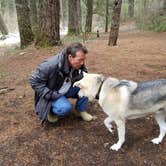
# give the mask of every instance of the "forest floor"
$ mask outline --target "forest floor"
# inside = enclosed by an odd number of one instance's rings
[[[31,46],[23,50],[19,50],[14,52],[6,52],[4,56],[0,56],[0,90],[4,87],[13,88],[6,93],[0,95],[0,165],[3,166],[90,166],[122,166],[144,165],[153,166],[166,165],[166,137],[160,145],[154,145],[149,141],[158,135],[159,131],[158,127],[152,117],[145,118],[127,121],[126,126],[126,141],[120,150],[116,152],[109,149],[111,145],[117,141],[117,130],[112,135],[104,126],[103,121],[106,116],[96,101],[89,103],[88,111],[97,117],[96,121],[89,122],[85,122],[73,115],[64,118],[54,125],[47,122],[42,126],[34,112],[33,97],[33,92],[28,82],[28,77],[38,64],[48,57],[57,53],[66,46],[43,49],[37,49]],[[117,47],[111,47],[107,46],[109,33],[102,33],[99,38],[87,41],[86,45],[89,50],[87,58],[87,64],[89,72],[102,73],[106,76],[112,76],[121,79],[128,79],[138,81],[161,78],[166,78],[166,33],[140,32],[132,32],[122,31],[119,36]]]

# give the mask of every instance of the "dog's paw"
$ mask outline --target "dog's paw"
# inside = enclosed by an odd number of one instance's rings
[[[154,144],[158,144],[161,143],[161,139],[157,138],[155,138],[150,141]]]
[[[117,143],[117,144],[112,145],[110,148],[112,150],[118,151],[121,147],[121,145]]]

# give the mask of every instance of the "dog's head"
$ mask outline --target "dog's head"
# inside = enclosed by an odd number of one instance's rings
[[[89,100],[91,100],[95,99],[97,93],[101,84],[104,79],[104,76],[101,74],[93,74],[83,73],[83,78],[80,80],[74,83],[74,86],[76,86],[80,88],[79,95],[81,97],[85,96],[89,98]]]

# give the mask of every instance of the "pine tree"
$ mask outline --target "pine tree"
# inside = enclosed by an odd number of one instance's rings
[[[112,17],[110,32],[109,40],[108,45],[114,46],[117,45],[117,40],[119,31],[120,21],[121,8],[122,0],[114,0],[113,8]]]
[[[6,25],[2,17],[1,12],[0,15],[0,31],[3,35],[7,35],[8,34],[8,30]]]
[[[39,8],[40,12],[39,17],[39,28],[36,39],[36,43],[34,44],[44,47],[51,46],[60,44],[60,27],[59,29],[60,23],[60,4],[59,0],[53,0],[55,1],[49,0],[43,0],[42,3],[40,1],[40,6]]]
[[[86,20],[85,31],[87,32],[91,32],[92,30],[92,23],[93,9],[93,0],[87,0],[87,11]]]
[[[80,25],[81,16],[79,12],[80,12],[80,0],[68,0],[68,13],[69,11],[68,17],[69,15],[68,20],[68,35],[79,35],[81,31],[80,27],[79,23]]]
[[[23,48],[27,46],[33,41],[34,37],[33,33],[32,32],[30,20],[30,16],[29,11],[30,11],[28,5],[28,0],[15,0],[17,13],[18,24],[20,36],[21,42],[21,48]]]

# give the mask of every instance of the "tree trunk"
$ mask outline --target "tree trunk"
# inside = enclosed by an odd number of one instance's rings
[[[30,0],[30,11],[31,25],[33,32],[36,32],[37,30],[38,21],[37,6],[37,2],[33,0]]]
[[[78,7],[78,14],[77,12],[78,16],[78,21],[79,31],[82,32],[82,20],[81,7],[81,0],[79,0],[77,1],[78,5],[77,3]]]
[[[10,0],[8,3],[8,11],[6,12],[9,12],[9,18],[10,16],[9,21],[13,15],[13,14],[15,11],[15,7],[14,0]]]
[[[166,0],[163,0],[163,11],[166,12]]]
[[[37,35],[36,42],[35,44],[39,46],[44,47],[56,45],[59,45],[60,43],[60,34],[59,30],[60,30],[59,26],[60,22],[60,4],[59,0],[53,0],[55,1],[49,0],[43,0],[42,4],[41,2],[40,4],[40,8],[39,25],[39,30]]]
[[[86,22],[85,29],[86,32],[91,32],[92,30],[92,23],[93,9],[93,0],[87,0],[87,6],[86,4],[87,8]]]
[[[81,31],[80,30],[79,22],[78,13],[78,0],[68,0],[68,13],[69,11],[68,17],[69,15],[68,22],[68,35],[79,35]]]
[[[65,25],[64,11],[63,0],[60,0],[60,10],[61,8],[60,13],[60,17],[62,25],[62,29]]]
[[[142,0],[142,17],[146,17],[148,13],[148,3],[150,3],[146,0]]]
[[[7,4],[7,1],[1,0],[1,11],[2,15],[4,15]]]
[[[65,28],[66,24],[66,22],[68,15],[68,9],[67,11],[68,6],[68,2],[65,0],[60,0],[60,10],[61,14],[60,14],[61,16],[61,20],[63,28]]]
[[[1,31],[3,35],[8,35],[8,32],[7,27],[2,17],[1,12],[0,15],[0,31]]]
[[[17,13],[18,24],[20,36],[21,44],[21,48],[23,48],[29,45],[33,40],[34,36],[32,32],[30,20],[29,9],[28,4],[28,0],[15,0]]]
[[[106,15],[105,19],[106,17],[105,28],[105,32],[108,32],[108,11],[109,5],[108,0],[106,0]]]
[[[117,41],[119,30],[120,22],[120,18],[121,8],[122,0],[114,0],[113,8],[112,17],[110,32],[109,40],[108,45],[114,46],[117,45]]]
[[[128,14],[131,19],[134,15],[134,0],[128,0]]]

